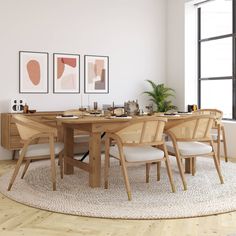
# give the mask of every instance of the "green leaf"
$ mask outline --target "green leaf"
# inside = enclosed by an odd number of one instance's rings
[[[167,87],[162,83],[161,84],[157,84],[154,82],[150,80],[147,80],[147,82],[151,85],[151,89],[152,90],[143,92],[148,95],[150,98],[149,100],[155,103],[157,107],[157,111],[160,112],[165,112],[172,109],[177,109],[177,107],[173,105],[171,101],[167,99],[170,97],[175,97],[175,93],[174,89]]]

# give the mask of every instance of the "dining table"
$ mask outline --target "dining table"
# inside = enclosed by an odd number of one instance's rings
[[[93,188],[101,186],[101,146],[102,134],[127,125],[127,121],[128,122],[132,119],[148,119],[151,117],[149,116],[119,117],[112,117],[90,116],[82,116],[74,119],[63,117],[58,119],[59,122],[63,129],[64,145],[64,174],[69,175],[74,174],[74,167],[77,167],[89,173],[89,186]],[[74,136],[75,130],[84,131],[89,133],[89,162],[84,162],[75,158],[74,157]],[[186,117],[185,113],[184,115],[164,115],[167,119],[166,128],[173,124],[179,121],[184,117]],[[186,158],[185,172],[190,173],[190,161]],[[163,117],[163,115],[158,115],[154,115]]]

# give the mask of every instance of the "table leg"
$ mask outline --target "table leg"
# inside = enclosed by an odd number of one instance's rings
[[[90,167],[89,178],[89,183],[90,187],[100,187],[101,183],[101,134],[99,133],[93,133],[93,131],[90,135],[89,148],[89,163]]]
[[[15,160],[16,152],[16,150],[13,150],[12,155],[12,160]]]
[[[192,163],[190,158],[186,158],[185,161],[185,173],[191,173],[192,165]]]
[[[74,154],[74,130],[72,128],[68,127],[64,127],[64,161],[64,174],[69,175],[74,173],[74,167],[67,162],[66,159],[72,158],[73,160]]]
[[[221,139],[221,127],[222,126],[218,125],[217,132],[217,156],[219,164],[220,164],[220,153]]]

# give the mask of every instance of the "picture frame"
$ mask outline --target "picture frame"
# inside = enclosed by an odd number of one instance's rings
[[[35,93],[44,94],[48,93],[48,53],[46,52],[23,51],[19,51],[19,93],[27,93],[31,94]]]
[[[109,93],[109,58],[108,56],[90,55],[85,55],[84,58],[84,93],[89,94],[104,94]]]
[[[72,93],[70,94],[80,93],[80,55],[78,54],[55,53],[54,53],[53,56],[53,92],[55,93],[59,93],[63,94]]]

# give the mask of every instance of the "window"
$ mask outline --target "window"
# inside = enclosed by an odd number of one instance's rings
[[[236,67],[235,62],[235,48],[236,25],[234,22],[236,18],[235,14],[236,0],[211,0],[203,2],[205,4],[200,4],[198,10],[198,92],[199,108],[216,108],[222,110],[224,113],[224,118],[229,119],[236,119],[236,82],[235,71]]]

